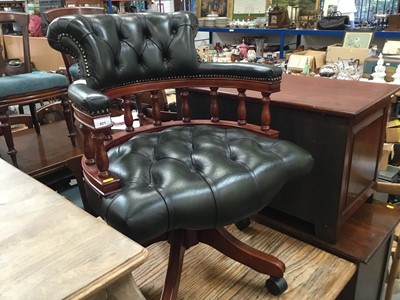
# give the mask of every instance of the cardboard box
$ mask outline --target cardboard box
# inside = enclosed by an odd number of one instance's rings
[[[362,65],[367,57],[369,57],[369,49],[367,48],[344,48],[339,44],[335,44],[328,46],[326,54],[326,62],[336,62],[341,59],[359,59],[360,61],[360,65]]]
[[[61,68],[65,68],[65,64],[63,59],[61,53],[57,51],[50,47],[46,37],[29,37],[30,49],[31,61],[35,66],[37,70],[44,71],[55,71]],[[7,54],[7,58],[18,58],[22,61],[24,59],[23,54],[23,49],[22,36],[12,35],[3,35],[4,47]]]
[[[382,151],[382,154],[379,165],[379,171],[385,171],[387,170],[390,158],[392,158],[394,154],[394,144],[392,143],[384,143]]]
[[[382,54],[385,55],[400,55],[400,41],[388,40],[390,41],[386,41],[382,50]]]
[[[393,143],[400,142],[400,120],[397,119],[387,122],[386,131],[386,142],[389,143]]]
[[[302,72],[308,63],[310,72],[318,72],[319,70],[325,63],[326,51],[305,50],[307,51],[295,52],[289,55],[287,69],[293,71]]]
[[[394,58],[385,56],[383,57],[384,61],[384,64],[386,68],[385,71],[386,74],[385,79],[386,82],[391,82],[394,80],[392,76],[396,71],[397,67],[400,63],[400,58]],[[379,57],[376,56],[365,58],[363,70],[363,74],[367,75],[371,75],[375,70]]]

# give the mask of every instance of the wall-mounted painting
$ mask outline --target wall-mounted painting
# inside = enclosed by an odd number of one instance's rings
[[[235,0],[197,0],[196,3],[197,3],[196,8],[197,6],[197,16],[200,17],[207,17],[207,15],[214,13],[218,14],[218,17],[227,17],[228,19],[232,19],[233,9],[233,1]]]

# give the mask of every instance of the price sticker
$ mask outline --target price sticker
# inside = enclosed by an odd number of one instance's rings
[[[109,126],[113,125],[112,124],[111,117],[109,116],[105,116],[107,117],[102,117],[95,119],[94,120],[94,127],[97,129]]]

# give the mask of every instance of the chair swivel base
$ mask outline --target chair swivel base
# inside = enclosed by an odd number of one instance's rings
[[[172,300],[177,298],[185,250],[199,243],[204,243],[214,248],[225,255],[259,272],[271,276],[266,281],[267,290],[274,295],[279,295],[285,292],[288,287],[286,281],[283,277],[285,269],[285,264],[275,257],[258,250],[242,242],[232,235],[224,228],[213,228],[209,229],[195,231],[182,229],[172,231],[167,236],[168,241],[171,245],[167,273],[161,299],[166,300]]]

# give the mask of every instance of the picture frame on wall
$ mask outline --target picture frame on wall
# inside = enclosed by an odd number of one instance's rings
[[[197,3],[197,7],[196,11],[197,17],[202,18],[207,17],[207,15],[214,13],[218,14],[218,17],[226,17],[231,20],[232,19],[233,11],[233,1],[235,0],[196,0]]]
[[[343,47],[346,48],[369,48],[373,37],[374,33],[373,31],[346,31],[343,42]]]
[[[335,13],[338,9],[338,0],[325,0],[323,4],[323,16],[328,16],[333,13]]]

